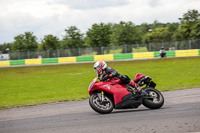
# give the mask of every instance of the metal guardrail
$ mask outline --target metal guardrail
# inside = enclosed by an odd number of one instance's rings
[[[58,63],[70,63],[85,62],[89,62],[102,60],[106,61],[117,60],[121,60],[146,59],[160,58],[159,55],[159,51],[154,51],[156,52],[142,52],[132,53],[114,54],[97,55],[89,56],[85,56],[67,57],[47,58],[33,59],[12,60],[4,61],[0,61],[0,67],[14,66],[35,65]],[[200,56],[200,49],[192,49],[188,50],[181,50],[165,51],[166,53],[166,57],[189,57]]]
[[[144,52],[159,51],[161,47],[164,47],[165,50],[177,50],[196,49],[200,49],[200,39],[198,40],[176,41],[172,42],[148,43],[150,44],[134,44],[117,46],[101,47],[94,48],[90,47],[83,48],[69,49],[60,49],[52,50],[38,51],[40,50],[34,51],[8,51],[7,56],[6,58],[2,58],[3,53],[0,50],[0,60],[6,60],[10,59],[11,60],[30,59],[37,58],[51,58],[64,57],[83,56],[97,55],[112,54],[129,53]]]

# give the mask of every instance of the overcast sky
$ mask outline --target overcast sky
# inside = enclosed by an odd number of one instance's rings
[[[182,17],[189,9],[196,9],[200,12],[200,0],[0,0],[0,44],[5,43],[14,42],[14,37],[25,32],[33,32],[39,41],[44,38],[45,35],[51,34],[60,38],[60,40],[65,33],[64,30],[71,26],[75,26],[80,29],[83,34],[90,28],[91,28],[92,24],[101,22],[106,23],[118,23],[121,21],[131,21],[136,25],[144,23],[152,23],[156,20],[163,23],[170,22],[179,22],[178,18]]]

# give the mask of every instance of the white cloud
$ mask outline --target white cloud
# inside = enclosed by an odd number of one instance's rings
[[[33,32],[35,36],[39,39],[43,38],[45,35],[52,34],[60,38],[65,34],[64,30],[70,26],[77,26],[82,32],[86,32],[94,23],[98,23],[102,22],[107,23],[119,23],[119,21],[131,21],[136,24],[140,24],[145,22],[150,23],[156,20],[160,22],[179,22],[178,18],[182,17],[189,9],[197,9],[200,13],[200,7],[199,9],[200,1],[198,0],[155,0],[141,0],[143,1],[135,0],[31,0],[8,0],[4,1],[0,1],[0,44],[7,42],[12,42],[14,37],[27,31]]]
[[[90,9],[102,8],[107,7],[116,7],[124,5],[127,5],[129,2],[129,0],[58,0],[53,2],[60,4],[65,4],[69,6],[70,8],[75,9],[87,9],[85,10]]]

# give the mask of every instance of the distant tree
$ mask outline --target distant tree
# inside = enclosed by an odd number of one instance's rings
[[[170,27],[155,28],[157,29],[152,30],[152,32],[147,33],[148,39],[147,37],[148,43],[152,44],[151,45],[151,50],[158,50],[163,43],[168,42],[174,41],[173,38],[174,31],[177,30],[171,25],[173,27],[168,26]],[[166,46],[165,48],[167,48]]]
[[[151,25],[146,23],[143,23],[140,25],[136,27],[139,27],[139,29],[143,34],[147,34],[146,33],[150,31],[148,30],[153,28],[152,27]]]
[[[1,44],[0,47],[0,51],[3,53],[8,53],[11,49],[11,47],[12,43],[3,43],[5,44]]]
[[[153,30],[151,31],[153,32],[149,32],[148,35],[148,41],[151,42],[155,42],[153,43],[161,42],[164,38],[165,40],[164,36],[164,33],[166,33],[168,29],[166,28],[157,28]]]
[[[107,24],[101,23],[99,24],[93,24],[91,29],[90,29],[86,32],[86,36],[87,35],[85,40],[87,41],[86,44],[95,48],[102,47],[102,46],[104,47],[108,47],[110,43],[111,28],[110,24]],[[101,54],[101,51],[99,50],[97,50],[97,54]]]
[[[131,22],[124,22],[122,21],[118,24],[114,24],[112,29],[111,42],[112,44],[117,45],[123,45],[136,44],[136,42],[140,43],[142,39],[141,34],[141,33],[137,27]],[[126,49],[129,51],[126,51],[127,52],[132,52],[132,48],[128,48],[130,49]],[[125,52],[124,48],[122,52]]]
[[[11,49],[15,51],[15,50],[24,51],[30,50],[31,51],[37,50],[38,46],[37,40],[36,36],[32,35],[34,34],[30,32],[26,32],[23,34],[21,34],[15,37],[14,36],[14,41],[11,47]]]
[[[200,15],[198,11],[199,10],[192,9],[194,10],[190,10],[186,13],[184,13],[183,18],[179,18],[179,19],[181,22],[182,23],[192,23],[199,19]]]
[[[15,37],[14,36],[14,41],[12,45],[11,46],[11,51],[10,58],[13,59],[24,59],[29,58],[28,53],[26,53],[27,51],[34,51],[38,49],[38,45],[36,36],[34,36],[32,32],[26,32],[23,34],[21,34]],[[25,52],[25,53],[24,53],[20,54],[20,58],[18,55],[15,51]],[[35,56],[36,55],[32,55],[31,58],[34,58]]]
[[[168,24],[167,27],[163,27],[154,29],[146,35],[148,35],[148,40],[151,42],[157,43],[160,42],[164,41],[162,42],[167,42],[174,41],[173,34],[174,36],[174,31],[175,33],[178,28],[177,26],[179,26],[175,23],[171,23],[173,24]]]
[[[70,50],[72,54],[72,55],[76,56],[79,55],[79,51],[77,49],[82,47],[84,46],[84,42],[83,38],[84,34],[82,33],[81,32],[76,26],[72,26],[67,29],[65,29],[66,34],[63,38],[63,39],[62,43],[61,48],[66,49],[70,49]]]
[[[179,18],[179,19],[181,22],[181,24],[178,29],[178,33],[182,34],[178,36],[182,37],[180,38],[183,39],[193,38],[191,33],[194,26],[197,21],[200,17],[200,13],[199,15],[198,10],[189,10],[188,12],[183,15],[183,18]]]
[[[168,26],[166,24],[162,23],[157,20],[156,20],[152,23],[154,24],[151,24],[152,29],[160,28]]]
[[[200,39],[200,19],[196,20],[196,22],[193,26],[191,30],[191,34],[190,34],[192,39]]]
[[[41,45],[40,48],[41,46],[41,50],[55,50],[59,48],[60,48],[60,42],[58,37],[51,35],[45,35],[45,36],[40,45]]]
[[[174,32],[178,29],[179,23],[167,23],[168,31],[170,32]]]
[[[57,49],[61,48],[60,47],[60,43],[59,38],[50,34],[51,35],[45,35],[43,39],[39,45],[38,44],[38,49],[41,50],[48,50],[48,54],[45,54],[45,52],[40,53],[41,56],[44,57],[58,57],[57,52],[58,54]]]

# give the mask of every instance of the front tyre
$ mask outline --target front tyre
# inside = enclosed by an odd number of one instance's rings
[[[164,98],[162,94],[157,90],[155,88],[147,87],[145,88],[143,88],[148,94],[151,98],[147,98],[143,99],[143,105],[148,108],[153,109],[158,109],[162,107],[164,103]]]
[[[92,109],[97,112],[102,114],[106,114],[112,112],[112,111],[114,107],[113,103],[111,99],[105,95],[104,96],[105,99],[102,103],[100,100],[97,94],[92,94],[89,100],[89,103]]]

